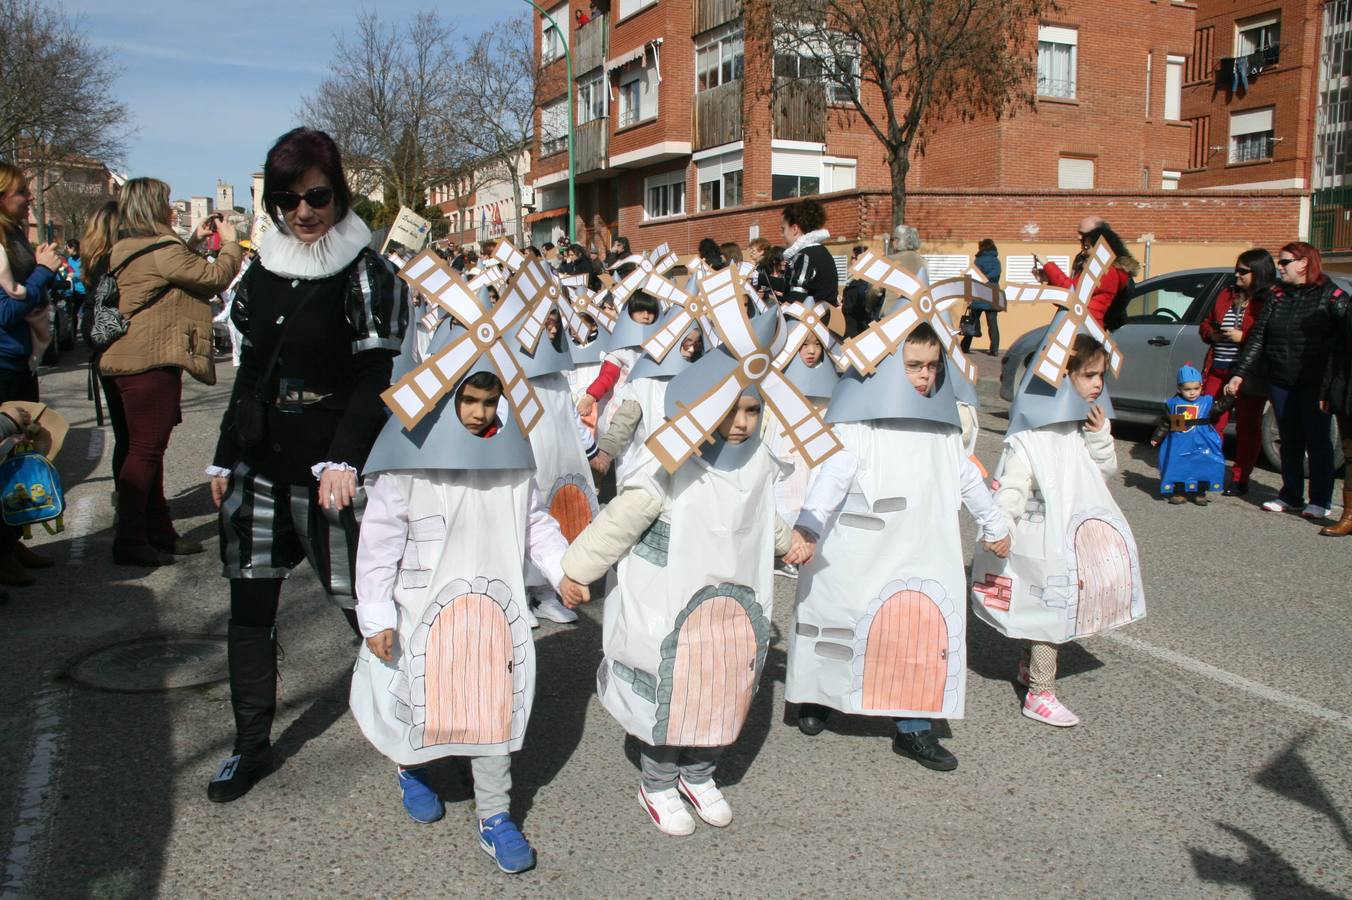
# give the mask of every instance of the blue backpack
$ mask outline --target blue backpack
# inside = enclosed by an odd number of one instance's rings
[[[6,525],[22,528],[24,537],[31,537],[31,526],[40,522],[51,535],[63,532],[64,496],[59,475],[53,464],[30,443],[21,443],[0,466],[0,517]]]

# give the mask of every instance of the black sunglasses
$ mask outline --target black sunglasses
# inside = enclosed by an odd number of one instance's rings
[[[284,211],[288,212],[296,209],[302,200],[312,209],[322,209],[327,207],[332,203],[334,196],[334,188],[326,186],[322,186],[309,189],[303,195],[290,191],[273,191],[267,196],[275,206]]]
[[[1294,258],[1279,258],[1276,262],[1278,266],[1283,267],[1289,264],[1293,263],[1298,260]]]
[[[1252,270],[1248,268],[1237,267],[1235,270],[1235,276],[1252,274]]]

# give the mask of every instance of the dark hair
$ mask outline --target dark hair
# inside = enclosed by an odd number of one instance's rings
[[[542,259],[541,252],[538,248],[533,245],[529,245],[526,249],[529,253],[533,255],[537,259]]]
[[[71,238],[66,241],[66,246],[68,249],[72,249],[77,252],[80,250],[80,243],[78,239]]]
[[[988,251],[993,252],[998,252],[998,248],[992,238],[983,238],[978,245],[978,252],[984,252]]]
[[[567,248],[568,251],[584,257],[587,255],[587,250],[583,245],[576,243],[572,243]]]
[[[548,241],[543,244],[543,251],[547,252],[554,249],[556,245],[552,242]]]
[[[334,202],[337,214],[335,221],[343,219],[351,207],[352,195],[345,175],[339,150],[333,139],[323,131],[301,127],[292,130],[280,137],[269,150],[264,165],[263,197],[265,210],[274,223],[281,225],[282,221],[279,211],[272,199],[273,192],[287,190],[311,168],[318,168],[328,179],[334,191]]]
[[[478,390],[496,390],[500,395],[503,391],[503,385],[497,375],[488,371],[479,371],[470,375],[463,380],[457,392],[457,401],[463,398],[464,387],[472,387]]]
[[[920,321],[907,336],[904,345],[927,346],[942,346],[939,336],[932,326],[928,322]]]
[[[869,248],[865,245],[856,245],[852,247],[851,254],[852,258],[862,255]]]
[[[1116,257],[1130,257],[1131,255],[1124,243],[1117,233],[1105,224],[1088,232],[1082,240],[1085,245],[1092,248],[1100,238],[1106,239],[1111,249]]]
[[[1322,257],[1320,251],[1308,242],[1297,241],[1285,244],[1278,253],[1289,253],[1293,258],[1306,261],[1305,284],[1322,284],[1326,279],[1322,267]]]
[[[1242,265],[1250,269],[1252,275],[1251,286],[1249,296],[1263,299],[1269,296],[1276,281],[1276,266],[1271,254],[1263,248],[1253,248],[1240,254],[1236,262],[1237,266]]]
[[[717,241],[710,237],[705,237],[698,243],[697,252],[700,257],[707,260],[712,255],[719,255],[720,251],[720,247]]]
[[[761,267],[766,271],[772,273],[777,266],[783,264],[785,247],[777,245],[771,245],[765,252],[762,258]]]
[[[1067,364],[1067,373],[1075,373],[1098,358],[1102,358],[1106,364],[1108,358],[1108,354],[1102,343],[1089,335],[1081,333],[1076,335],[1072,343],[1071,354]]]
[[[621,237],[623,236],[614,238],[612,243],[621,245],[622,250],[620,251],[626,256],[632,253],[629,241],[627,237]]]
[[[820,229],[825,224],[826,216],[824,208],[820,202],[810,199],[804,199],[788,205],[784,209],[782,215],[785,224],[799,227],[802,232],[806,233]]]
[[[626,305],[627,310],[631,317],[634,312],[648,312],[657,317],[660,313],[660,304],[656,298],[644,292],[635,292],[629,299]]]

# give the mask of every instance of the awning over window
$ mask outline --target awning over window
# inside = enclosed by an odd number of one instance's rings
[[[556,218],[566,218],[568,211],[568,207],[560,207],[552,209],[537,211],[526,215],[524,221],[530,223]]]

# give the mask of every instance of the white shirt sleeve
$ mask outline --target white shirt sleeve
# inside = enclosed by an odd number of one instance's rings
[[[996,477],[999,487],[995,495],[995,502],[1005,516],[1007,525],[1011,529],[1024,512],[1033,489],[1033,471],[1022,450],[1015,444],[1007,444],[999,464]]]
[[[962,503],[981,528],[980,540],[997,541],[1009,535],[1009,528],[1002,510],[997,505],[979,470],[970,458],[963,457],[960,473]]]
[[[1115,444],[1111,430],[1111,423],[1105,419],[1104,427],[1098,431],[1091,431],[1085,426],[1080,427],[1081,433],[1090,456],[1105,479],[1114,475],[1117,470],[1117,460]]]
[[[569,547],[557,521],[548,511],[544,504],[543,495],[532,478],[530,494],[526,547],[530,560],[557,591],[564,576],[562,565],[563,556]],[[368,498],[368,515],[370,507]]]
[[[397,609],[392,595],[408,536],[409,516],[407,504],[392,478],[378,475],[367,488],[366,505],[362,520],[356,562],[356,614],[362,635],[369,638],[397,626]]]
[[[828,521],[843,505],[853,483],[858,469],[858,458],[849,450],[841,450],[818,465],[814,471],[796,525],[815,534],[818,538],[822,537]]]

